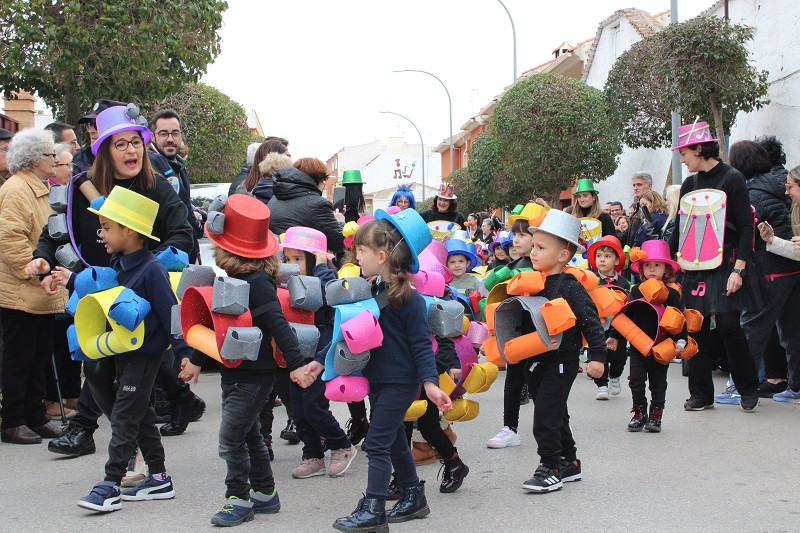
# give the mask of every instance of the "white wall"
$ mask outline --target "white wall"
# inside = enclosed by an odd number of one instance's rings
[[[363,178],[366,183],[364,187],[365,194],[397,187],[401,182],[394,178],[394,172],[397,167],[396,159],[400,159],[400,169],[405,172],[410,171],[412,163],[416,163],[411,179],[411,181],[422,183],[422,164],[420,147],[416,144],[417,150],[416,155],[411,155],[389,151],[384,152],[360,169]],[[441,168],[440,153],[428,154],[425,166],[425,172],[426,192],[431,185],[435,185],[438,191],[438,185],[441,181],[439,177]],[[421,188],[414,196],[421,198]],[[403,179],[404,184],[409,180]]]

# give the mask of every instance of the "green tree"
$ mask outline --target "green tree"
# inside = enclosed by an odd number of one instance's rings
[[[639,42],[619,57],[612,69],[605,87],[606,98],[622,125],[624,142],[630,146],[654,148],[671,145],[670,109],[680,109],[684,122],[693,122],[696,116],[711,123],[720,142],[721,154],[726,155],[724,137],[734,123],[739,111],[749,112],[770,103],[765,97],[769,88],[767,70],[759,70],[750,64],[746,45],[753,37],[753,29],[715,17],[697,17],[684,23],[671,25],[664,30]]]
[[[463,167],[456,170],[449,176],[447,181],[455,184],[455,188],[457,196],[458,210],[464,214],[487,210],[488,206],[483,190],[478,186],[471,174],[471,167]]]
[[[469,167],[470,186],[481,192],[481,199],[484,208],[490,206],[506,206],[517,201],[516,194],[509,190],[507,181],[502,173],[500,155],[495,138],[488,132],[482,132],[475,140],[469,150]]]
[[[620,129],[608,113],[602,92],[574,79],[543,72],[518,83],[507,91],[496,108],[490,124],[490,132],[494,137],[499,155],[502,174],[515,198],[530,199],[541,196],[557,204],[560,191],[570,187],[576,178],[590,178],[597,182],[605,179],[615,171],[622,148]]]
[[[6,97],[20,89],[35,92],[67,122],[75,124],[81,113],[102,97],[125,101],[148,102],[178,90],[183,83],[197,81],[218,54],[220,39],[217,34],[227,2],[219,0],[181,0],[170,2],[155,0],[106,0],[102,1],[68,0],[4,0],[0,5],[0,84]]]
[[[170,95],[154,104],[142,106],[145,117],[152,117],[156,109],[173,108],[181,118],[181,127],[185,131],[184,140],[190,150],[188,171],[192,183],[221,182],[229,182],[245,163],[247,146],[252,141],[246,120],[246,113],[243,107],[215,88],[202,84],[188,83],[183,85],[179,91]]]

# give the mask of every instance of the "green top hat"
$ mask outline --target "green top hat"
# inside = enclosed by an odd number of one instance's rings
[[[576,196],[580,193],[587,192],[595,194],[600,194],[594,187],[592,180],[587,178],[588,179],[577,179],[577,187],[572,196]]]
[[[362,184],[366,183],[362,180],[360,170],[344,170],[342,177],[342,185],[355,184]]]
[[[88,210],[93,213],[104,217],[125,226],[150,239],[160,242],[158,238],[152,235],[154,222],[159,210],[159,204],[148,198],[124,187],[119,186],[113,188],[107,198],[100,197],[94,200]]]

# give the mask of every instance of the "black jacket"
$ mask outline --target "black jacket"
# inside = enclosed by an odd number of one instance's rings
[[[252,191],[252,195],[267,205],[274,195],[274,182],[272,178],[263,177],[259,180]]]
[[[162,154],[157,153],[166,160],[172,172],[161,172],[172,185],[172,175],[176,176],[178,180],[176,190],[179,197],[186,207],[188,215],[187,220],[193,232],[193,248],[189,256],[190,263],[194,263],[199,252],[199,246],[198,239],[202,237],[204,229],[194,214],[194,207],[191,201],[190,188],[190,182],[186,168],[186,160],[177,155],[172,161]]]
[[[791,224],[791,203],[785,192],[785,175],[773,169],[764,174],[753,176],[747,183],[750,202],[756,211],[756,217],[759,222],[766,221],[773,227],[776,236],[789,241],[793,235]],[[798,262],[766,251],[766,244],[758,235],[755,240],[755,256],[760,269],[764,273],[771,273],[794,272],[798,270]]]
[[[246,179],[250,169],[250,166],[244,166],[238,174],[234,178],[229,189],[228,196],[233,195],[238,187],[243,184]]]
[[[271,212],[270,229],[273,233],[280,235],[290,227],[299,226],[309,227],[320,231],[325,234],[329,250],[335,254],[344,250],[343,243],[342,226],[334,217],[333,207],[329,201],[321,196],[321,192],[312,178],[300,171],[292,167],[285,167],[280,169],[273,175],[274,185],[274,197],[267,203]]]
[[[427,223],[438,220],[444,220],[454,222],[460,225],[461,229],[466,229],[465,218],[462,213],[457,211],[451,212],[441,212],[436,209],[429,209],[421,214],[423,220]]]

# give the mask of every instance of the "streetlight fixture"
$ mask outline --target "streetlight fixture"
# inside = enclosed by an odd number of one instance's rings
[[[410,123],[414,127],[417,132],[419,136],[421,145],[422,163],[422,202],[424,203],[426,198],[425,197],[425,158],[426,156],[423,138],[419,130],[413,121],[401,114],[390,111],[380,111],[380,113],[386,114],[390,114],[398,116],[404,119]]]
[[[403,69],[399,70],[394,70],[395,73],[406,72],[416,72],[426,74],[436,79],[442,86],[447,94],[449,109],[449,131],[450,135],[449,139],[450,159],[450,173],[454,172],[454,151],[453,128],[452,103],[450,93],[446,86],[440,78],[428,71],[413,69]]]
[[[508,16],[511,23],[512,30],[513,48],[513,79],[512,86],[517,83],[517,57],[516,34],[514,21],[511,14],[509,10],[502,0],[498,0],[498,1],[504,9]]]

